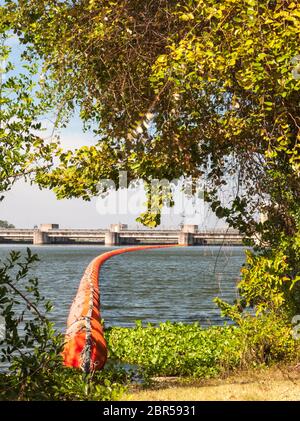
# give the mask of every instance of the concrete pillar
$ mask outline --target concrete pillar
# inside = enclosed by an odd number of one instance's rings
[[[111,233],[112,232],[116,232],[118,233],[122,231],[122,230],[126,230],[128,227],[129,226],[125,224],[121,224],[120,223],[116,224],[111,224],[109,229]]]
[[[190,246],[194,245],[194,237],[193,233],[185,232],[180,232],[178,238],[178,244],[182,246]]]
[[[40,226],[40,230],[44,232],[46,232],[53,229],[59,229],[59,224],[41,224]]]
[[[197,233],[198,231],[198,225],[186,224],[182,226],[182,232],[187,233]]]
[[[33,244],[36,245],[40,245],[49,244],[50,242],[49,236],[48,236],[47,232],[44,232],[40,230],[35,230],[33,236]]]
[[[105,233],[105,245],[108,246],[116,246],[120,244],[120,237],[119,233],[115,232],[110,232],[110,231]]]

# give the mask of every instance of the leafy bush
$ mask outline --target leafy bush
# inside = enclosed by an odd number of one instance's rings
[[[16,376],[8,373],[4,373],[0,374],[0,400],[64,400],[62,401],[86,400],[105,401],[118,400],[127,388],[126,384],[130,381],[130,376],[125,370],[109,368],[100,372],[96,372],[91,375],[87,375],[76,369],[65,368],[60,365],[51,370],[40,370],[39,373],[32,373],[26,377],[26,381],[20,384]]]
[[[271,312],[255,316],[248,315],[244,318],[242,323],[239,328],[241,342],[242,356],[241,365],[246,367],[261,364],[272,364],[280,362],[289,362],[295,360],[299,357],[299,342],[293,339],[292,334],[292,327],[290,323],[282,317],[278,317],[278,315]]]
[[[295,254],[295,247],[291,248],[289,243],[283,240],[278,248],[271,250],[265,250],[259,254],[255,254],[249,251],[246,252],[246,263],[241,272],[242,278],[238,286],[240,291],[240,303],[243,308],[250,307],[254,307],[257,315],[269,311],[294,315],[299,309],[297,303],[297,296],[299,292],[299,286],[300,274],[299,269],[300,247]],[[295,261],[296,254],[299,254],[298,258],[298,262]]]
[[[242,270],[242,279],[239,285],[241,292],[242,299],[244,300],[246,306],[255,306],[257,315],[266,310],[270,310],[275,311],[289,304],[291,300],[291,293],[294,283],[300,279],[297,277],[292,279],[290,275],[291,268],[290,268],[284,251],[280,250],[274,255],[269,256],[259,255],[255,255],[250,252],[246,252],[247,256],[247,264]]]

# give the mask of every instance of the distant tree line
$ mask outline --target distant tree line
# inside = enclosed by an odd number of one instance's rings
[[[8,221],[4,220],[0,220],[0,228],[6,228],[11,229],[16,227],[14,225],[9,223]]]

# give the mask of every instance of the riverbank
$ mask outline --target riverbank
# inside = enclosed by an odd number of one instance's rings
[[[213,401],[217,400],[224,401],[286,401],[291,400],[295,401],[300,400],[300,366],[277,366],[276,367],[243,371],[239,371],[225,378],[221,378],[205,380],[192,380],[170,377],[159,377],[153,378],[153,382],[150,388],[133,387],[123,396],[122,400],[155,401]]]

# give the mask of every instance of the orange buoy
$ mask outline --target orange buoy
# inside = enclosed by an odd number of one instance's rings
[[[147,249],[174,247],[174,245],[155,245],[151,246],[138,246],[112,250],[97,257],[88,265],[81,280],[77,293],[71,307],[67,323],[67,328],[63,353],[63,361],[65,366],[70,367],[80,368],[87,373],[103,368],[107,360],[107,345],[104,336],[104,330],[101,324],[100,303],[99,275],[101,266],[104,262],[115,255]]]

